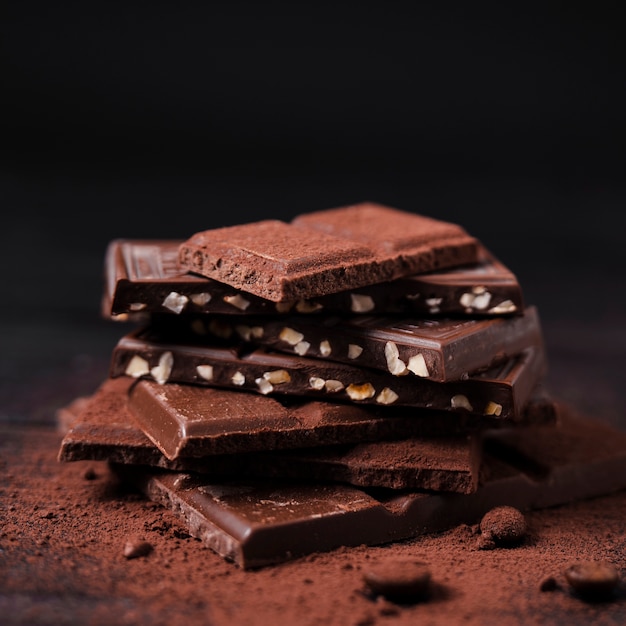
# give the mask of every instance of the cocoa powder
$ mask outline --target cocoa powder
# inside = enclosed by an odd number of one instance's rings
[[[0,430],[0,465],[3,470],[0,517],[0,612],[3,624],[160,625],[176,623],[223,626],[234,624],[259,625],[281,623],[298,625],[417,624],[447,625],[524,624],[622,624],[626,622],[626,592],[623,581],[626,568],[626,492],[546,510],[527,513],[528,534],[520,546],[486,551],[477,549],[478,528],[461,525],[449,531],[382,546],[345,548],[258,570],[244,571],[219,557],[190,536],[174,515],[117,482],[104,462],[59,463],[56,458],[61,436],[49,426],[1,425]],[[364,572],[391,559],[418,561],[427,564],[432,578],[428,596],[415,601],[395,601],[373,596],[363,581]],[[575,560],[611,562],[621,579],[609,601],[590,601],[575,594],[564,579],[564,570]],[[153,548],[132,560],[124,556],[125,546],[139,537]]]

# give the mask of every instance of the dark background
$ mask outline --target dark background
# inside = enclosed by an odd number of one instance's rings
[[[1,310],[2,419],[45,419],[50,406],[90,389],[104,373],[109,352],[125,328],[99,319],[103,253],[113,237],[185,238],[197,230],[267,218],[289,219],[298,213],[370,200],[460,223],[516,271],[529,302],[540,307],[551,361],[551,379],[558,393],[605,418],[623,423],[623,356],[626,352],[624,263],[626,142],[626,39],[619,4],[589,3],[581,10],[564,3],[520,4],[416,3],[234,2],[98,2],[76,3],[11,2],[4,5],[0,26],[2,98],[0,259],[5,277]],[[50,379],[59,381],[44,399],[36,394]]]

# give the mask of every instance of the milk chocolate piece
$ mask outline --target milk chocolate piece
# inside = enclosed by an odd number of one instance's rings
[[[521,316],[474,319],[419,319],[402,317],[365,315],[345,317],[332,316],[316,317],[305,316],[267,317],[248,317],[244,320],[220,317],[175,318],[178,327],[184,325],[193,341],[204,342],[213,336],[239,336],[255,345],[263,345],[278,351],[372,368],[398,376],[417,376],[441,382],[456,380],[519,354],[523,349],[541,342],[541,328],[536,307],[529,307]],[[155,324],[173,324],[171,316],[159,317]]]
[[[274,302],[308,299],[392,280],[402,276],[478,262],[478,242],[457,225],[370,203],[364,203],[299,217],[291,224],[270,220],[198,232],[179,246],[179,264],[182,269],[208,277]]]
[[[491,474],[488,481],[473,494],[372,492],[348,486],[263,481],[217,482],[198,475],[154,472],[135,466],[115,466],[121,476],[135,483],[153,500],[171,509],[185,524],[190,534],[200,539],[213,550],[244,568],[255,568],[342,546],[382,544],[449,528],[461,523],[476,523],[489,509],[504,505],[513,506],[523,511],[563,504],[578,499],[603,495],[626,487],[626,435],[594,421],[564,416],[558,426],[542,429],[528,440],[541,442],[537,450],[525,450],[535,458],[546,448],[558,448],[562,451],[559,462],[550,466],[545,479],[537,480],[496,459],[486,459]],[[579,442],[571,451],[561,442],[565,439]]]
[[[410,312],[422,315],[482,316],[521,313],[524,308],[522,290],[514,274],[479,244],[477,264],[409,276],[379,284],[331,294],[314,299],[277,303],[234,288],[224,283],[181,270],[177,265],[178,249],[182,240],[141,240],[115,239],[107,248],[105,264],[105,290],[102,303],[102,315],[119,319],[151,313],[275,314],[291,313],[395,313]]]
[[[466,379],[444,383],[417,377],[395,376],[371,369],[318,359],[272,352],[258,347],[247,353],[231,347],[201,345],[167,336],[167,329],[157,330],[148,326],[129,333],[119,341],[113,353],[110,371],[111,376],[150,377],[158,382],[176,382],[252,391],[265,395],[309,396],[318,399],[363,404],[407,406],[459,411],[511,420],[519,419],[527,402],[545,370],[544,351],[540,345],[527,349],[520,354],[483,372],[471,375]]]

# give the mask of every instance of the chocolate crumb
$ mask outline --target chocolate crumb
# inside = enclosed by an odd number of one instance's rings
[[[86,469],[83,475],[83,479],[90,481],[94,480],[98,477],[97,474],[94,469],[90,467]]]
[[[403,600],[415,600],[425,597],[429,590],[431,575],[428,565],[422,562],[405,559],[391,559],[370,566],[363,574],[363,579],[371,591],[388,599]]]
[[[477,550],[492,550],[497,547],[495,542],[491,536],[487,535],[480,535],[477,540]]]
[[[558,587],[558,582],[554,576],[548,576],[542,580],[539,586],[540,592],[548,592],[555,591]]]
[[[509,506],[500,506],[492,509],[484,515],[480,523],[480,529],[483,536],[487,539],[491,539],[496,545],[503,546],[512,546],[517,545],[522,542],[526,535],[527,531],[527,525],[524,515],[516,508]]]
[[[604,599],[609,597],[617,587],[619,580],[619,574],[616,568],[610,563],[603,561],[581,561],[570,565],[564,570],[565,577],[573,590],[581,596],[590,599]]]
[[[153,548],[151,544],[146,541],[139,539],[130,539],[125,543],[123,554],[125,558],[130,559],[146,556],[152,552]]]

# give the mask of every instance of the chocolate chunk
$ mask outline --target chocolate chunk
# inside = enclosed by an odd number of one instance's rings
[[[553,427],[538,425],[532,429],[520,428],[514,433],[508,429],[490,430],[485,438],[484,446],[489,455],[502,460],[522,472],[532,480],[542,484],[550,484],[554,490],[559,488],[563,473],[566,475],[565,482],[569,480],[567,474],[574,464],[584,468],[594,465],[598,460],[602,460],[605,473],[604,478],[606,493],[610,493],[626,476],[626,467],[624,463],[624,450],[626,446],[626,433],[614,429],[599,420],[585,419],[576,415],[568,406],[560,406],[557,410],[557,423],[561,426],[555,431]],[[579,498],[593,497],[596,487],[592,480],[586,480],[582,477],[577,491]],[[536,493],[538,506],[543,506],[541,499],[544,492]],[[563,486],[565,494],[567,487]]]
[[[175,323],[181,334],[188,333],[190,342],[206,343],[208,337],[238,336],[254,345],[261,345],[283,352],[373,368],[397,376],[417,376],[443,382],[458,380],[469,373],[484,369],[520,353],[523,349],[541,342],[541,328],[536,307],[529,307],[521,316],[475,319],[422,319],[367,315],[343,317],[286,316],[282,318],[246,317],[244,326],[241,319],[206,317],[197,317],[172,320],[170,316],[160,317],[154,322],[158,327]]]
[[[445,492],[472,493],[478,486],[482,457],[479,444],[472,435],[449,435],[438,437],[416,437],[391,441],[382,441],[346,446],[336,446],[306,450],[291,450],[278,453],[258,455],[254,463],[257,476],[294,478],[344,482],[361,487],[383,487],[393,489],[421,489]]]
[[[388,559],[382,562],[370,565],[363,573],[363,580],[374,594],[379,594],[389,599],[409,601],[424,598],[429,592],[431,577],[431,572],[428,564],[410,559]]]
[[[178,248],[183,242],[179,240],[143,240],[115,239],[107,248],[105,264],[105,287],[102,303],[102,315],[119,319],[129,316],[135,317],[152,313],[210,313],[239,315],[243,314],[324,313],[395,313],[410,312],[425,315],[485,316],[519,313],[524,310],[522,290],[514,274],[481,245],[478,249],[478,261],[474,264],[413,275],[378,284],[321,296],[312,300],[289,301],[278,304],[250,293],[238,290],[224,283],[181,270],[177,265]]]
[[[501,506],[493,509],[486,513],[480,523],[480,529],[484,539],[491,540],[497,545],[504,546],[514,546],[520,544],[526,536],[527,530],[526,520],[522,512],[514,507],[508,506]]]
[[[590,599],[604,599],[609,597],[615,590],[619,582],[619,572],[613,564],[603,561],[582,561],[571,564],[567,567],[564,572],[565,577],[573,590],[581,596]]]
[[[298,401],[285,405],[272,398],[248,393],[186,385],[173,384],[161,385],[148,381],[139,381],[130,391],[128,405],[134,420],[168,458],[187,457],[287,448],[294,448],[363,441],[418,434],[424,435],[459,432],[464,424],[450,413],[447,419],[435,411],[425,411],[421,419],[403,410],[386,413],[372,408],[313,401]]]
[[[365,204],[315,213],[295,219],[292,224],[270,220],[198,232],[179,246],[179,264],[182,269],[214,279],[236,288],[275,302],[307,299],[387,281],[403,276],[476,262],[478,242],[457,225],[377,205]]]
[[[153,550],[153,546],[148,542],[139,538],[132,538],[127,541],[124,547],[123,554],[126,559],[131,559],[143,557],[149,555]]]
[[[245,568],[257,567],[343,546],[386,543],[477,521],[493,507],[507,505],[523,510],[560,505],[579,498],[603,495],[626,487],[626,436],[607,426],[600,426],[592,420],[577,419],[564,415],[559,425],[543,430],[539,438],[557,448],[563,439],[579,438],[579,445],[589,448],[588,454],[567,456],[567,447],[563,446],[561,460],[548,481],[536,481],[498,459],[485,458],[489,469],[486,482],[473,494],[371,492],[346,485],[255,481],[217,481],[205,476],[195,475],[181,482],[178,474],[158,472],[136,466],[114,466],[121,477],[133,482],[152,499],[172,509],[187,527],[191,535],[199,538],[215,551]],[[611,446],[602,445],[607,437],[614,440]]]
[[[554,591],[559,588],[558,582],[554,576],[547,576],[540,581],[539,588],[540,592],[550,592]]]
[[[110,372],[110,376],[150,377],[158,382],[176,382],[252,391],[262,394],[313,397],[317,399],[388,406],[407,406],[464,412],[510,420],[519,420],[534,389],[542,377],[545,368],[543,348],[537,346],[487,370],[458,381],[442,383],[418,377],[396,376],[347,364],[274,352],[259,348],[244,352],[232,347],[200,345],[196,342],[183,341],[177,336],[170,337],[166,329],[148,327],[131,332],[120,340],[114,350]]]

